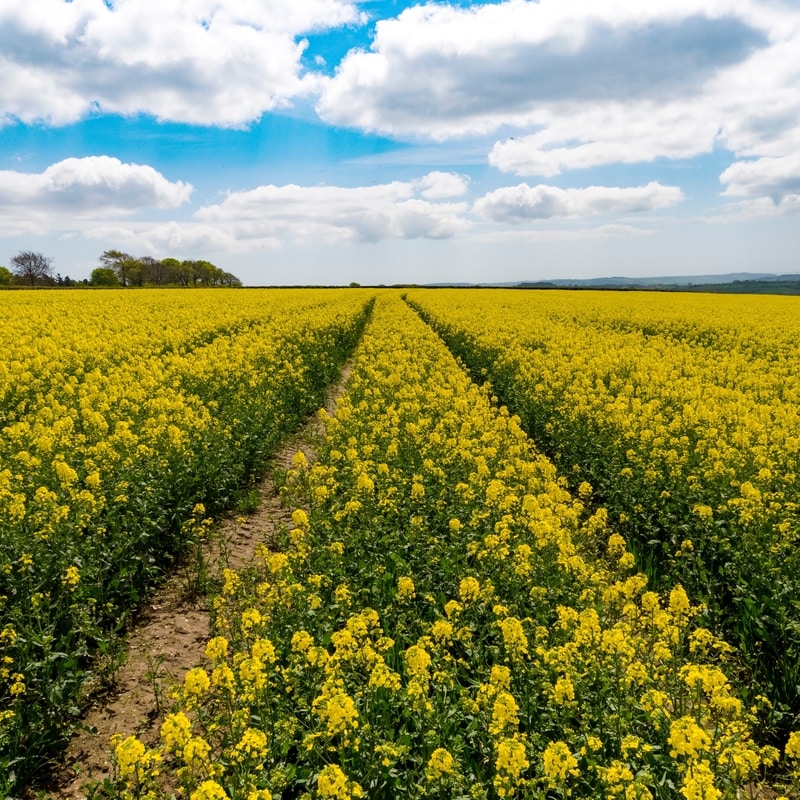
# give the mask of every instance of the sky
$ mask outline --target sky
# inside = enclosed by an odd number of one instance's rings
[[[85,279],[108,248],[156,258],[206,259],[252,285],[502,282],[564,278],[800,272],[800,3],[771,0],[513,0],[483,3],[466,0],[420,4],[396,0],[1,0],[0,13],[0,266],[22,249],[44,253],[58,274]]]

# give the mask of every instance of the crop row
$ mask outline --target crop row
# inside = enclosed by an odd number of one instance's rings
[[[582,497],[569,494],[551,462],[537,453],[518,421],[470,379],[434,333],[394,294],[381,295],[358,349],[348,387],[332,418],[323,413],[325,436],[312,466],[298,453],[285,490],[299,505],[277,551],[261,550],[256,566],[240,574],[229,572],[215,605],[215,631],[206,648],[207,663],[188,672],[152,749],[133,736],[116,739],[117,793],[121,798],[167,796],[176,790],[191,800],[271,800],[275,798],[510,798],[600,797],[705,799],[735,798],[779,753],[756,745],[751,734],[759,701],[744,705],[726,676],[728,647],[702,626],[703,614],[679,584],[655,593],[603,508],[590,514]],[[800,757],[800,737],[792,738],[786,755]]]
[[[202,502],[211,510],[227,507],[260,469],[280,439],[319,403],[360,334],[368,310],[365,293],[281,292],[230,293],[221,291],[191,293],[17,293],[1,297],[2,325],[13,335],[0,358],[0,648],[0,793],[22,785],[62,745],[76,719],[93,669],[113,650],[118,635],[143,593],[184,550],[197,529],[191,524],[194,505]]]
[[[543,451],[549,454],[573,486],[589,482],[596,502],[605,506],[655,586],[682,582],[695,600],[708,604],[712,627],[744,652],[755,679],[779,709],[773,722],[785,731],[796,725],[800,711],[800,521],[800,367],[798,307],[794,298],[734,298],[709,296],[643,294],[478,292],[469,294],[416,292],[409,297],[476,377],[489,380]]]

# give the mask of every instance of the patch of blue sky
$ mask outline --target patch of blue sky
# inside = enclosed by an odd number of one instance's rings
[[[65,158],[104,155],[129,163],[148,164],[172,180],[187,180],[197,187],[223,185],[229,188],[249,188],[264,183],[309,185],[322,182],[325,174],[348,173],[347,162],[377,155],[403,146],[382,137],[329,127],[322,122],[274,113],[268,113],[245,130],[204,127],[172,123],[160,123],[147,116],[130,117],[100,116],[59,128],[14,124],[3,129],[3,146],[0,150],[0,168],[25,172],[38,172]]]

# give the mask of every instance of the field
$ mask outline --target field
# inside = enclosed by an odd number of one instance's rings
[[[594,501],[605,507],[655,588],[682,583],[695,601],[705,603],[710,625],[741,651],[754,680],[779,710],[772,721],[786,731],[800,716],[800,473],[797,466],[800,449],[800,322],[796,300],[785,298],[674,297],[654,294],[525,295],[506,293],[486,302],[488,296],[418,296],[419,308],[476,376],[487,378],[521,420],[524,428],[575,488],[588,481]]]
[[[118,774],[103,792],[117,798],[183,796],[192,800],[299,798],[729,798],[758,796],[760,782],[798,790],[797,673],[799,637],[796,582],[798,391],[796,302],[792,299],[638,295],[554,292],[309,290],[216,292],[17,293],[0,297],[0,318],[12,346],[4,353],[0,485],[2,567],[0,788],[10,795],[59,747],[79,713],[85,685],[143,592],[190,545],[205,514],[230,506],[252,482],[281,438],[316,407],[355,346],[350,379],[311,464],[299,453],[283,487],[295,524],[246,571],[228,572],[213,601],[215,629],[204,658],[176,690],[155,747],[123,734],[112,743]]]
[[[16,293],[0,296],[0,320],[7,345],[0,357],[0,425],[0,659],[0,789],[39,769],[79,718],[83,690],[110,651],[133,606],[194,536],[193,508],[204,502],[209,512],[231,504],[284,434],[316,407],[359,335],[369,298],[358,293],[282,292],[254,294],[156,292],[80,292]]]

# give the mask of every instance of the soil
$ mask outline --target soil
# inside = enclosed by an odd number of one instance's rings
[[[149,746],[157,741],[170,686],[180,683],[188,670],[203,663],[205,646],[212,632],[208,596],[195,596],[190,590],[189,573],[185,569],[176,571],[148,600],[141,610],[127,637],[125,658],[115,675],[113,684],[89,710],[80,729],[74,734],[61,761],[54,770],[47,797],[57,800],[85,800],[93,794],[93,789],[112,775],[110,739],[113,734],[136,735]],[[214,532],[204,550],[204,559],[212,574],[218,574],[226,567],[236,570],[252,563],[257,546],[271,543],[279,531],[291,525],[291,510],[283,506],[273,475],[278,471],[291,469],[293,455],[302,450],[309,462],[315,459],[314,442],[322,433],[322,424],[314,413],[297,433],[290,437],[273,457],[266,471],[267,476],[257,487],[259,501],[257,509],[251,513],[238,513],[216,521]],[[326,408],[331,415],[349,377],[350,367],[346,364],[338,383],[329,393]]]

